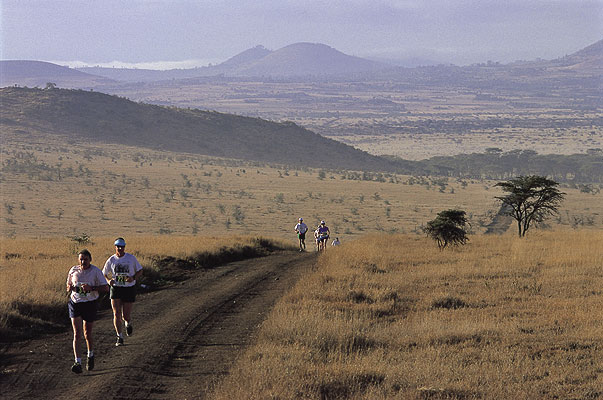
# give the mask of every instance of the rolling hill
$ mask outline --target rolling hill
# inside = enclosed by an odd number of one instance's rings
[[[0,125],[2,134],[14,133],[20,135],[61,135],[68,138],[105,143],[122,143],[128,145],[155,149],[289,165],[358,170],[387,171],[395,170],[396,163],[369,154],[339,142],[321,136],[292,123],[274,123],[266,120],[205,111],[167,107],[133,102],[127,99],[96,92],[78,90],[54,89],[45,90],[11,87],[1,89]]]
[[[47,62],[26,60],[2,60],[0,63],[0,86],[12,86],[17,85],[35,87],[45,87],[47,83],[51,82],[61,87],[65,87],[87,89],[114,83],[112,79],[105,77],[95,75]]]

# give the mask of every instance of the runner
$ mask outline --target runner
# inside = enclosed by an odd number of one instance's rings
[[[319,232],[318,227],[314,232],[314,237],[316,246],[316,250],[317,252],[320,251],[320,247],[321,241],[319,236]]]
[[[341,243],[338,238],[337,236],[335,240],[334,241],[333,239],[332,246],[337,246],[341,244]]]
[[[317,229],[320,242],[320,244],[319,248],[323,250],[323,251],[326,250],[327,244],[330,234],[329,228],[326,225],[324,220],[322,220],[318,228]]]
[[[86,249],[79,251],[78,257],[79,265],[73,266],[69,271],[66,283],[66,289],[69,294],[69,300],[68,307],[73,329],[73,348],[75,361],[71,369],[73,373],[82,373],[81,357],[79,350],[82,332],[87,346],[87,362],[86,369],[90,371],[94,369],[94,343],[92,333],[93,324],[96,318],[97,304],[99,296],[99,292],[108,292],[109,288],[102,273],[99,268],[91,264],[92,257],[90,252]]]
[[[133,332],[133,328],[131,322],[131,313],[136,294],[136,281],[142,274],[142,267],[134,255],[125,252],[126,243],[122,237],[116,239],[114,243],[116,253],[107,260],[104,266],[103,271],[104,275],[111,286],[110,295],[114,318],[114,325],[117,336],[116,346],[123,345],[122,320],[125,321],[126,332],[127,336],[131,336]]]
[[[303,218],[300,217],[298,220],[298,225],[297,223],[295,227],[295,231],[298,235],[299,241],[300,252],[304,251],[306,249],[305,240],[305,235],[308,229],[307,225],[303,222]]]

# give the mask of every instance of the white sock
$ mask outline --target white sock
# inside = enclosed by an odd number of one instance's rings
[[[127,328],[130,324],[128,321],[125,321],[125,325]]]
[[[94,352],[92,351],[88,351],[88,358],[92,357],[94,356]]]
[[[81,358],[75,358],[75,362],[79,364],[81,364]]]

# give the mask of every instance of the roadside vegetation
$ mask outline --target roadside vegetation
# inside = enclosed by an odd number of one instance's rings
[[[5,340],[21,339],[44,333],[63,331],[70,324],[66,309],[65,281],[70,267],[77,264],[77,252],[85,247],[93,254],[92,264],[102,269],[105,261],[114,252],[113,243],[114,237],[93,237],[83,234],[67,238],[27,239],[3,239],[0,256],[0,336]],[[233,261],[266,255],[277,249],[295,249],[291,245],[260,237],[244,236],[214,237],[202,236],[127,236],[128,245],[126,250],[137,257],[144,269],[141,291],[157,289],[186,278],[191,274]]]
[[[252,398],[373,399],[568,398],[593,399],[603,396],[603,313],[603,274],[602,231],[574,231],[532,232],[522,240],[512,233],[501,236],[475,235],[466,246],[436,251],[428,238],[411,235],[372,235],[328,251],[320,257],[314,273],[302,279],[292,291],[279,302],[263,325],[256,345],[244,354],[214,394],[214,399]]]

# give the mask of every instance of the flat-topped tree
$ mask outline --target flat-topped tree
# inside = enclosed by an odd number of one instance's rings
[[[561,192],[557,189],[558,183],[543,176],[532,175],[530,176],[522,176],[494,185],[500,187],[509,194],[502,196],[496,196],[497,199],[510,207],[509,213],[517,222],[519,237],[524,237],[533,222],[542,222],[546,216],[558,213],[558,208],[564,198],[565,193]]]

